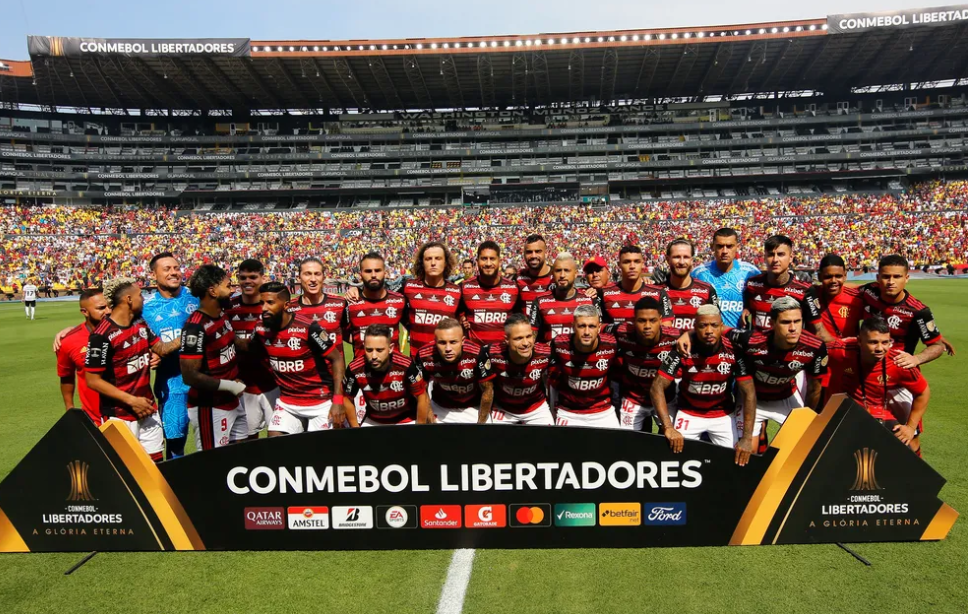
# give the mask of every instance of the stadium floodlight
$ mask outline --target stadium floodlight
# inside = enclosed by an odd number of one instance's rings
[[[816,30],[816,25],[812,24],[809,26],[809,30],[812,31]]]
[[[442,46],[444,49],[448,49],[450,47],[449,43],[446,42],[442,44]]]
[[[314,46],[313,48],[314,52],[316,52],[320,51],[320,47],[318,46]]]
[[[437,43],[433,43],[430,45],[431,49],[437,49]]]
[[[580,38],[576,37],[572,40],[573,45],[574,44],[578,44],[581,42]]]
[[[691,34],[687,32],[688,33],[684,33],[683,36],[685,38],[690,38]]]
[[[290,52],[294,52],[295,51],[295,47],[294,46],[290,46],[289,49]]]
[[[665,39],[665,35],[664,33],[660,33],[658,36],[658,37],[660,40],[664,40]]]
[[[790,31],[790,28],[785,26],[783,29],[783,32],[786,33]]]
[[[388,45],[387,44],[383,44],[381,48],[382,50],[386,50],[388,49]]]
[[[803,27],[799,25],[795,28],[796,33],[797,32],[799,32],[803,30]]]
[[[329,50],[327,46],[324,46],[322,49],[324,52]]]
[[[698,32],[697,35],[698,38],[703,38],[705,35],[705,33],[703,32]]]
[[[823,24],[821,27],[822,30],[827,30],[828,27],[827,24]]]
[[[535,46],[540,46],[542,43],[541,39],[536,39],[534,42]]]
[[[282,52],[283,51],[283,47],[282,46],[278,46],[277,49],[278,52]]]
[[[746,29],[745,34],[748,35],[752,34],[751,30],[747,30]]]
[[[308,51],[308,47],[304,46],[302,46],[301,49],[302,52],[306,52]]]
[[[397,45],[393,45],[392,49],[393,48],[395,50],[399,49],[398,48],[398,46]]]
[[[257,46],[253,46],[252,49],[253,52],[257,52],[259,51],[259,47]]]
[[[491,41],[490,45],[493,49],[493,47],[497,47],[497,41]]]
[[[721,38],[722,37],[725,37],[727,34],[728,33],[724,31],[720,33]]]
[[[519,47],[523,45],[523,42],[520,40],[516,40],[515,42],[515,46],[518,47]]]
[[[376,45],[370,45],[370,50],[376,50]]]
[[[771,29],[771,33],[775,33],[774,34],[778,32],[778,28],[774,27]]]
[[[758,32],[759,34],[763,34],[767,31],[765,29],[761,28],[760,28]]]
[[[640,37],[638,36],[640,35],[636,34],[632,36],[632,40],[634,41],[638,41]]]
[[[672,33],[670,37],[673,39],[677,39],[678,37],[678,33]]]
[[[364,46],[363,45],[359,45],[358,48],[358,50],[362,51],[364,48]]]
[[[420,43],[419,42],[416,46],[416,50],[417,49],[419,50],[423,48],[423,45]]]
[[[503,46],[505,47],[509,47],[511,43],[507,40],[504,40],[506,41],[503,41]]]
[[[648,34],[644,35],[644,40],[651,40],[652,36],[651,34]]]
[[[585,37],[584,42],[586,43],[590,43],[591,41],[590,37]]]
[[[608,39],[609,42],[615,42],[615,38],[614,36],[610,36]]]
[[[597,38],[597,42],[601,43],[605,41],[604,37],[600,36]]]
[[[458,48],[460,48],[460,44],[459,42],[455,42],[453,45],[455,49]]]
[[[623,35],[620,37],[620,41],[625,42],[628,40],[628,39],[627,35]]]
[[[531,46],[533,45],[533,41],[529,39],[525,41],[525,45],[527,46]]]

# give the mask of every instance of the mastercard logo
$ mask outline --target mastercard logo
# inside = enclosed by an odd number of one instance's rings
[[[509,525],[512,527],[547,527],[551,526],[551,508],[549,504],[513,504],[509,506]]]

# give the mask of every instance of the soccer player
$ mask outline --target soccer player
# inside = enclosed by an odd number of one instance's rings
[[[719,307],[719,300],[717,292],[711,284],[695,279],[691,276],[695,248],[692,242],[686,239],[678,238],[669,243],[666,249],[666,262],[670,269],[664,285],[670,300],[674,318],[671,327],[682,331],[694,328],[696,310],[703,305],[710,304]]]
[[[38,289],[32,279],[28,279],[22,289],[22,299],[25,309],[26,319],[30,320],[34,320]]]
[[[847,337],[856,337],[858,333],[858,326],[863,313],[864,303],[857,288],[845,285],[847,274],[845,262],[838,254],[826,254],[821,260],[818,270],[819,285],[812,288],[813,297],[821,313],[821,322],[815,325],[816,334],[827,343],[831,343],[835,340]]]
[[[250,439],[257,439],[261,431],[267,427],[279,396],[279,390],[269,365],[267,356],[264,351],[253,347],[248,352],[244,352],[238,357],[239,379],[247,386],[241,398],[242,405],[246,413],[246,422]],[[241,292],[231,297],[226,313],[236,337],[244,341],[250,340],[256,327],[261,320],[262,304],[260,288],[265,282],[264,266],[259,260],[247,259],[239,263],[237,276]]]
[[[84,367],[90,333],[95,330],[102,320],[110,311],[100,288],[81,291],[79,299],[80,311],[85,320],[71,329],[63,339],[57,353],[57,369],[62,397],[66,409],[74,408],[75,375],[77,376],[76,385],[82,409],[96,425],[101,425],[103,421],[99,408],[99,395],[87,386]]]
[[[182,330],[181,340],[180,365],[183,379],[189,387],[188,402],[189,419],[195,430],[196,449],[209,450],[247,439],[249,435],[245,411],[238,398],[246,390],[246,385],[240,381],[235,342],[235,334],[223,306],[229,306],[231,296],[230,279],[227,273],[216,265],[207,264],[199,267],[189,279],[188,289],[199,301],[199,308],[190,315]]]
[[[413,360],[396,351],[391,330],[386,324],[374,324],[369,328],[364,341],[363,353],[356,356],[347,368],[344,381],[345,400],[344,405],[346,415],[351,427],[412,424],[429,424],[434,421],[427,392],[427,384]],[[362,393],[367,410],[363,421],[359,421],[350,400],[358,393]]]
[[[461,291],[458,285],[447,281],[453,273],[455,266],[455,259],[445,245],[439,242],[430,242],[422,245],[417,252],[412,269],[414,277],[405,282],[402,290],[405,300],[405,316],[404,321],[410,332],[410,355],[415,357],[422,347],[434,344],[435,338],[434,332],[437,324],[445,318],[456,318],[461,296]]]
[[[880,315],[890,328],[894,349],[899,351],[891,355],[901,368],[913,368],[935,360],[947,351],[954,356],[954,348],[942,336],[936,325],[930,309],[923,303],[912,296],[905,288],[909,280],[909,267],[906,259],[898,255],[890,255],[880,258],[876,282],[866,284],[858,290],[864,303],[864,318]],[[913,355],[920,340],[926,347],[919,354]]]
[[[341,328],[344,318],[347,301],[340,297],[325,293],[323,289],[324,276],[322,263],[317,257],[308,257],[299,262],[298,269],[298,279],[303,294],[292,299],[287,307],[291,313],[299,314],[311,320],[319,323],[334,345],[342,347],[342,333]],[[355,287],[351,289],[355,292],[354,300],[359,298],[358,291]]]
[[[358,300],[350,300],[344,313],[343,326],[344,332],[354,347],[354,354],[359,355],[363,350],[364,339],[369,326],[376,324],[385,324],[390,328],[393,342],[397,343],[399,336],[399,325],[404,314],[405,300],[401,294],[388,290],[386,286],[386,265],[383,256],[376,252],[369,252],[360,259],[360,274],[363,284],[362,293]]]
[[[556,424],[548,403],[546,387],[550,365],[550,347],[542,343],[535,343],[535,335],[527,316],[520,313],[510,314],[504,326],[505,340],[490,347],[488,352],[494,377],[494,402],[491,414],[493,423],[502,424],[525,424],[550,426]]]
[[[505,265],[504,270],[504,275],[507,279],[511,281],[516,282],[518,278],[518,270],[512,265]]]
[[[500,263],[500,247],[494,241],[485,241],[477,248],[477,257],[478,275],[472,279],[465,281],[461,288],[462,296],[458,313],[462,316],[462,321],[470,339],[482,345],[488,345],[502,341],[504,337],[503,325],[510,313],[523,311],[518,285],[502,277]]]
[[[118,278],[105,284],[103,295],[112,313],[105,317],[90,335],[85,363],[85,376],[88,387],[99,395],[99,410],[102,418],[123,421],[154,462],[162,461],[164,441],[163,430],[151,389],[150,354],[154,352],[160,356],[168,355],[178,348],[180,340],[164,342],[154,334],[141,317],[144,305],[140,285],[132,278]]]
[[[723,325],[719,309],[713,305],[704,305],[697,310],[696,328],[691,334],[691,350],[689,354],[680,353],[678,348],[671,351],[663,361],[650,392],[651,399],[662,424],[662,431],[674,453],[682,452],[685,439],[698,440],[706,433],[713,444],[728,447],[736,447],[735,462],[744,467],[754,450],[752,435],[756,412],[756,394],[745,360],[742,355],[722,333]],[[733,392],[734,382],[743,395],[743,436],[738,436],[736,424],[732,414],[736,408]],[[669,413],[665,391],[680,377],[677,399],[677,413],[674,425]]]
[[[248,351],[262,347],[266,353],[280,391],[268,428],[269,437],[343,427],[349,418],[344,415],[342,384],[345,366],[341,347],[334,344],[320,324],[300,314],[293,314],[288,309],[291,297],[288,288],[279,282],[268,282],[259,287],[262,304],[261,322],[256,326],[251,342],[239,344]]]
[[[713,261],[696,267],[691,274],[692,279],[706,282],[714,287],[719,297],[722,317],[725,326],[733,328],[741,326],[740,321],[744,306],[743,293],[748,279],[760,273],[754,265],[736,258],[739,247],[738,233],[734,229],[723,227],[714,233],[711,244],[714,257]]]
[[[198,299],[182,286],[182,273],[180,263],[171,252],[163,252],[154,256],[149,262],[149,270],[158,290],[144,300],[144,320],[153,333],[165,343],[174,342],[179,348],[182,329],[187,319],[198,307]],[[177,351],[164,357],[155,372],[154,393],[158,401],[166,442],[166,455],[169,459],[183,456],[189,423],[187,411],[188,389],[181,376],[179,359]]]
[[[532,326],[535,330],[538,340],[543,343],[549,343],[556,337],[563,334],[568,335],[573,334],[574,312],[579,305],[592,305],[601,313],[602,309],[601,302],[597,296],[591,298],[577,291],[574,286],[577,276],[577,262],[572,254],[564,252],[555,259],[552,269],[553,280],[552,291],[536,298],[532,303],[529,311]]]
[[[524,258],[527,267],[521,269],[517,274],[516,282],[519,289],[521,298],[526,308],[526,315],[530,315],[530,310],[535,299],[551,290],[553,284],[552,273],[552,268],[546,261],[547,245],[543,236],[539,234],[531,234],[525,239]],[[508,279],[514,280],[514,276],[508,276]]]
[[[801,304],[804,320],[813,328],[815,324],[820,322],[820,312],[811,291],[811,286],[795,278],[790,269],[793,251],[793,242],[785,235],[773,235],[767,239],[764,245],[764,254],[767,265],[767,272],[748,278],[743,294],[744,308],[741,322],[751,322],[753,330],[770,331],[770,311],[772,302],[781,297],[786,296],[792,297]]]
[[[676,345],[678,330],[662,327],[662,305],[653,297],[643,297],[635,304],[635,317],[632,322],[619,325],[615,333],[618,350],[618,375],[620,398],[619,422],[622,429],[651,432],[651,422],[654,418],[661,428],[650,397],[651,387],[663,360]],[[664,391],[670,417],[675,418],[675,382]]]
[[[583,265],[582,271],[585,275],[586,282],[590,288],[597,290],[612,286],[612,285],[606,261],[600,256],[596,256],[587,260]]]
[[[830,368],[829,394],[845,393],[856,402],[866,408],[871,415],[894,433],[899,440],[920,455],[920,423],[926,411],[930,397],[930,387],[918,368],[902,368],[896,359],[901,352],[896,348],[891,328],[883,317],[875,315],[861,322],[859,338],[839,340],[829,346]],[[904,402],[903,398],[910,398],[910,403]]]
[[[621,276],[619,283],[615,286],[602,288],[597,292],[604,305],[604,319],[608,322],[619,324],[629,322],[634,318],[635,303],[645,295],[654,298],[663,305],[663,318],[671,323],[673,314],[669,297],[663,288],[646,283],[643,276],[644,260],[641,248],[634,245],[626,245],[619,251],[619,265]]]
[[[487,351],[479,345],[465,338],[462,327],[456,319],[446,318],[439,322],[435,330],[435,343],[422,347],[415,361],[424,379],[430,387],[430,404],[437,423],[476,423],[483,424],[489,422],[493,398],[493,375]]]
[[[474,261],[468,258],[462,261],[461,266],[461,274],[462,278],[461,283],[468,281],[474,277]]]
[[[574,312],[574,334],[556,336],[551,345],[551,386],[556,395],[557,425],[562,426],[587,426],[601,428],[620,428],[611,400],[611,374],[617,362],[616,340],[611,334],[601,333],[601,317],[597,309],[590,305],[580,305]]]

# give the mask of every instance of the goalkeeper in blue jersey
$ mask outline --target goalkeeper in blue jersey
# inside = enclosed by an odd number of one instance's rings
[[[757,267],[749,263],[736,259],[739,244],[737,232],[731,228],[721,228],[714,233],[712,241],[713,260],[693,269],[692,277],[710,284],[714,287],[719,297],[722,317],[724,326],[735,328],[745,328],[747,323],[739,322],[744,308],[743,293],[748,279],[760,273]]]
[[[149,262],[150,274],[157,287],[157,291],[145,299],[142,316],[152,332],[164,342],[180,339],[183,326],[190,314],[198,308],[199,301],[182,285],[182,275],[180,263],[169,251],[155,255]],[[187,397],[189,388],[182,380],[179,362],[179,351],[163,357],[155,373],[154,394],[158,401],[166,442],[166,459],[183,456],[188,433]]]

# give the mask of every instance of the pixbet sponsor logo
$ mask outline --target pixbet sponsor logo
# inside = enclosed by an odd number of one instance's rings
[[[369,529],[373,528],[373,508],[370,506],[334,506],[332,509],[332,525],[334,529]]]
[[[599,504],[599,522],[600,526],[640,526],[642,522],[642,517],[641,504],[636,502],[634,503],[603,503]]]
[[[281,530],[285,528],[284,511],[282,507],[246,507],[244,510],[245,530]]]
[[[488,505],[469,505],[465,506],[465,513],[464,524],[466,528],[476,529],[487,528],[503,528],[507,526],[506,506],[490,504]]]
[[[421,528],[430,529],[457,529],[461,528],[461,505],[425,505],[420,507],[420,524]]]
[[[330,525],[329,518],[329,508],[324,506],[322,507],[288,507],[287,512],[288,528],[291,530],[322,530],[329,529]]]
[[[552,522],[551,506],[548,504],[513,504],[509,506],[509,523],[511,527],[550,527]]]
[[[644,524],[647,525],[660,526],[685,525],[687,520],[686,511],[686,503],[682,502],[673,502],[671,503],[650,503],[645,505]]]

